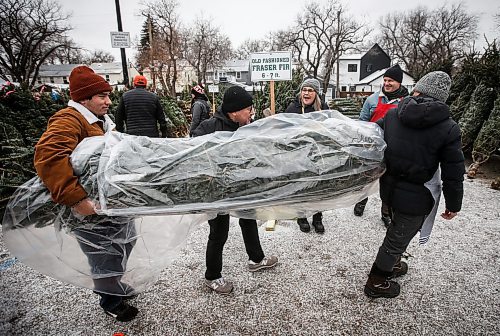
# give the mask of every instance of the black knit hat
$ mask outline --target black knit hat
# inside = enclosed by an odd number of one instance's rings
[[[243,88],[239,86],[232,86],[227,89],[224,94],[221,110],[225,114],[242,110],[245,108],[253,105],[253,99],[251,95]]]
[[[403,77],[403,72],[399,65],[397,64],[387,69],[384,74],[383,77],[388,77],[394,80],[399,83],[402,83]]]

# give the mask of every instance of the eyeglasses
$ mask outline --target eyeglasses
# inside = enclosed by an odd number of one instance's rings
[[[308,92],[306,93],[311,93],[315,92],[315,90],[311,88],[302,88],[302,89],[301,91],[305,93]]]

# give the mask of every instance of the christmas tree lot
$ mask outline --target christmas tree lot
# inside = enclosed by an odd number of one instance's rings
[[[481,165],[488,161],[500,148],[500,55],[498,43],[494,41],[489,43],[483,54],[472,52],[466,56],[454,77],[448,102],[452,118],[459,124],[462,134],[462,147],[464,154],[472,156],[472,163],[468,169],[467,175],[470,179],[475,177]]]
[[[21,185],[36,175],[33,163],[34,147],[47,126],[48,119],[56,112],[66,107],[70,98],[68,92],[63,90],[54,95],[52,89],[44,86],[36,90],[29,90],[7,83],[0,88],[0,144],[1,148],[0,157],[0,218],[2,218],[5,207],[11,194]],[[183,137],[188,134],[189,124],[185,112],[180,106],[182,102],[177,102],[175,98],[165,96],[160,98],[165,113],[168,126],[168,137]],[[112,120],[123,91],[113,91],[110,96],[112,103],[109,114]]]

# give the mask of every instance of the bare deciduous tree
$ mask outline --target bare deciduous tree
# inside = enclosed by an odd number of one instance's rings
[[[189,35],[186,31],[184,54],[187,61],[196,69],[198,82],[206,84],[206,74],[207,70],[215,68],[223,64],[223,62],[230,58],[233,54],[230,41],[228,37],[220,32],[220,29],[212,24],[211,20],[201,17],[196,19],[192,27],[187,30],[191,32]]]
[[[64,46],[56,50],[46,58],[44,64],[79,64],[84,63],[85,56],[84,55],[84,50],[80,47],[71,39],[67,38],[65,41]]]
[[[325,92],[328,86],[333,67],[336,62],[338,57],[350,50],[356,49],[358,44],[369,34],[369,31],[353,19],[348,16],[345,10],[337,0],[327,2],[323,7],[315,2],[310,3],[305,6],[304,13],[298,15],[296,25],[287,30],[278,32],[277,35],[284,41],[286,45],[292,48],[294,57],[298,60],[305,73],[310,76],[323,79],[323,88]]]
[[[237,48],[235,52],[236,56],[240,59],[249,59],[251,54],[257,52],[261,52],[272,51],[272,44],[270,40],[266,40],[264,39],[260,40],[254,39],[247,39]]]
[[[144,15],[150,17],[158,31],[158,35],[153,43],[155,52],[154,53],[153,66],[155,67],[156,73],[163,87],[166,88],[166,92],[174,98],[176,94],[177,71],[178,61],[182,57],[181,48],[181,24],[177,12],[178,2],[175,0],[151,0],[145,4]]]
[[[431,11],[424,7],[418,7],[408,12],[387,14],[380,22],[382,33],[382,45],[389,53],[403,63],[410,74],[417,79],[428,71],[440,69],[449,72],[456,61],[462,57],[464,51],[476,37],[478,18],[474,15],[467,13],[461,3],[449,6],[449,8],[445,5],[436,10]]]
[[[66,34],[71,28],[67,25],[68,15],[63,15],[61,7],[56,1],[46,0],[2,0],[0,8],[0,77],[6,80],[12,80],[30,86],[34,85],[40,67],[49,56],[59,49],[63,48],[67,40]]]
[[[115,57],[109,52],[104,50],[96,50],[89,52],[89,54],[85,56],[84,55],[83,63],[87,64],[96,63],[110,63],[115,61]]]

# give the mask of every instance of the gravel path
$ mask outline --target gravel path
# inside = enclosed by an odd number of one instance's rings
[[[380,199],[371,196],[363,218],[354,217],[350,208],[324,212],[325,234],[301,233],[296,222],[282,221],[274,232],[267,232],[261,227],[261,241],[266,253],[279,255],[280,264],[274,269],[252,274],[246,270],[246,254],[238,225],[232,225],[225,251],[223,275],[235,283],[235,292],[228,296],[220,296],[203,287],[204,252],[209,226],[204,224],[190,238],[186,248],[172,265],[165,270],[156,284],[133,301],[141,311],[137,319],[129,323],[116,323],[99,309],[96,297],[90,290],[67,285],[47,277],[12,259],[0,236],[0,335],[113,335],[116,331],[128,335],[411,335],[500,335],[500,192],[491,189],[481,180],[468,181],[464,182],[466,194],[462,211],[453,221],[437,220],[430,242],[425,247],[419,247],[417,238],[413,240],[408,250],[411,255],[409,274],[398,280],[402,286],[402,294],[394,299],[368,299],[362,292],[368,273],[384,234],[384,229],[379,217]]]

